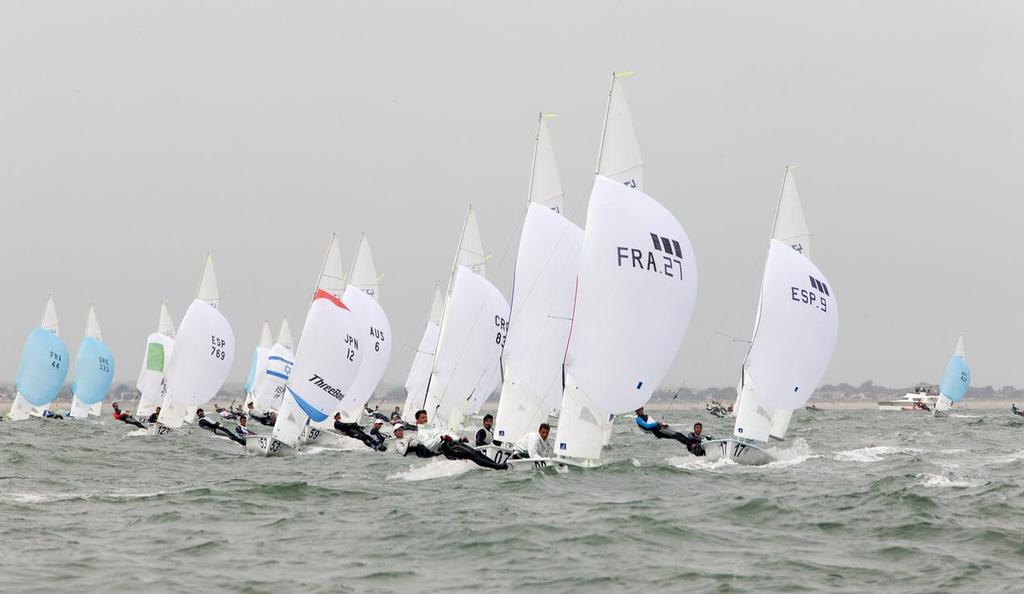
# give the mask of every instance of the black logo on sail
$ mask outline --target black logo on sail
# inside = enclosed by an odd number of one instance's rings
[[[681,246],[677,240],[670,240],[664,237],[660,237],[654,233],[650,233],[655,250],[662,251],[669,254],[673,254],[678,258],[682,258]]]
[[[810,283],[812,287],[819,292],[827,296],[830,295],[827,285],[823,282],[816,279],[812,276],[809,276]]]

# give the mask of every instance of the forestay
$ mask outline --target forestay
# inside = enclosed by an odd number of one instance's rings
[[[495,434],[501,441],[517,441],[547,419],[550,410],[558,407],[562,394],[562,368],[572,317],[574,296],[583,240],[583,231],[553,210],[538,203],[529,205],[523,228],[516,265],[509,331],[502,357],[504,376],[495,425]]]
[[[458,266],[452,290],[445,307],[438,345],[428,389],[425,408],[437,426],[450,430],[458,428],[465,413],[476,411],[497,386],[500,376],[500,357],[506,334],[509,305],[497,288],[484,278],[464,267]]]

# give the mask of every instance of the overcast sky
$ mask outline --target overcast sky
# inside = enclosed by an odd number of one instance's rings
[[[1024,4],[1017,2],[333,2],[4,2],[0,5],[0,199],[3,205],[0,378],[13,380],[25,335],[38,323],[47,294],[54,293],[68,348],[77,349],[90,302],[95,303],[106,340],[115,352],[118,379],[134,379],[163,298],[178,321],[193,296],[206,251],[214,254],[224,311],[240,344],[231,381],[244,379],[261,321],[288,315],[297,334],[331,233],[338,232],[347,261],[365,231],[383,278],[382,297],[397,341],[387,382],[403,382],[437,281],[446,281],[467,204],[476,208],[494,282],[508,295],[539,110],[560,114],[550,125],[572,220],[583,224],[611,71],[636,70],[625,86],[646,163],[645,190],[677,214],[695,245],[701,279],[694,322],[664,387],[735,385],[746,345],[722,335],[749,338],[771,222],[785,165],[792,164],[812,233],[814,258],[830,280],[841,309],[839,345],[824,381],[900,385],[938,378],[962,330],[976,385],[1024,384],[1021,303],[1024,297],[1022,202],[1024,198]]]

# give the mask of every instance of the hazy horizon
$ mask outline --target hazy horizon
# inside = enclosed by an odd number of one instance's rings
[[[115,352],[117,381],[134,381],[163,298],[178,323],[194,293],[207,251],[215,261],[224,311],[239,344],[230,383],[244,380],[262,321],[288,316],[296,338],[331,232],[338,232],[347,270],[360,233],[366,233],[383,280],[381,295],[396,341],[386,383],[402,384],[426,318],[435,282],[446,283],[466,207],[473,203],[490,260],[488,276],[508,296],[525,201],[538,111],[559,113],[549,122],[571,219],[583,225],[611,71],[634,70],[624,85],[646,163],[645,190],[678,216],[695,246],[700,284],[693,323],[662,389],[734,385],[753,323],[762,266],[784,167],[791,164],[812,234],[814,258],[835,289],[840,311],[839,344],[824,383],[873,381],[896,386],[938,380],[960,332],[964,332],[975,385],[1024,385],[1016,350],[1005,346],[1024,326],[1016,306],[1024,296],[1024,279],[1006,266],[1024,246],[1018,226],[1024,155],[1024,85],[1016,58],[1024,53],[1024,5],[1008,1],[981,4],[792,2],[712,4],[626,3],[357,3],[249,4],[98,2],[4,3],[0,23],[0,193],[6,206],[0,257],[8,287],[0,314],[0,377],[14,381],[22,344],[52,292],[72,358],[83,333],[88,305],[94,302],[106,341]]]

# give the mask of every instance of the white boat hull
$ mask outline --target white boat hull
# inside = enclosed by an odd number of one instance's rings
[[[744,465],[764,465],[775,459],[764,449],[758,446],[732,439],[706,441],[702,444],[706,453],[706,460],[711,462],[721,459],[729,459]]]
[[[291,454],[296,451],[284,443],[270,436],[256,435],[251,435],[246,438],[245,449],[247,453],[259,456],[266,457]]]

